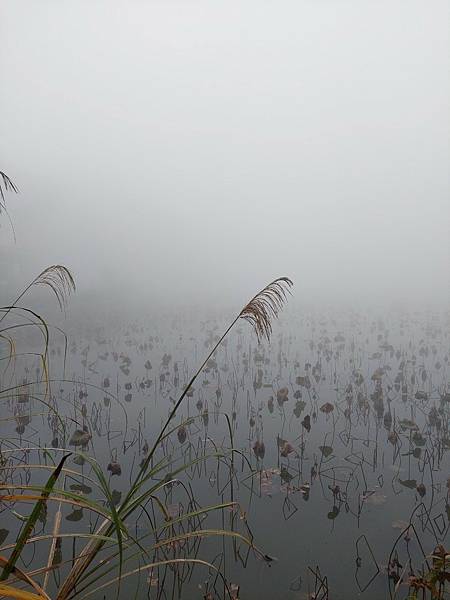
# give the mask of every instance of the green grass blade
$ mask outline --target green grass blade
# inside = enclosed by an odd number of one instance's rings
[[[64,463],[71,454],[68,454],[63,457],[55,470],[50,476],[41,495],[41,499],[37,501],[31,513],[23,527],[17,539],[16,544],[7,564],[4,568],[0,576],[0,581],[6,580],[12,571],[25,545],[27,540],[30,536],[39,517],[42,509],[45,504],[47,499],[52,491],[55,484],[62,470]]]

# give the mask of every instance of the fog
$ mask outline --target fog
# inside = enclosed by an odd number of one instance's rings
[[[167,306],[240,303],[277,276],[287,275],[294,280],[296,298],[309,303],[400,303],[446,307],[450,298],[449,119],[449,56],[448,3],[444,1],[297,0],[292,2],[129,1],[68,1],[62,2],[2,0],[0,24],[1,114],[0,167],[21,188],[18,196],[7,194],[6,203],[15,229],[16,241],[4,213],[0,220],[1,300],[9,299],[47,264],[64,263],[76,277],[78,302],[96,297],[106,306],[124,306],[124,302]]]

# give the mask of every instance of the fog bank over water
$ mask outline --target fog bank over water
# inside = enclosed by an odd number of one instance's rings
[[[16,244],[3,214],[0,233],[0,294],[6,302],[44,267],[58,262],[70,268],[79,286],[73,309],[85,310],[91,302],[109,309],[217,305],[237,308],[271,279],[286,274],[294,280],[296,300],[310,306],[350,305],[425,306],[445,308],[450,301],[449,103],[449,42],[447,2],[349,0],[340,2],[167,2],[69,1],[64,3],[5,0],[0,8],[0,63],[4,81],[0,94],[0,166],[20,187],[20,196],[7,195],[7,206],[16,229]]]

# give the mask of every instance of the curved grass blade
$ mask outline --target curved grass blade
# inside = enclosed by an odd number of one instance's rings
[[[39,500],[36,503],[31,513],[23,527],[19,535],[12,553],[0,576],[0,581],[6,580],[12,571],[25,545],[27,540],[30,536],[45,504],[60,474],[65,462],[70,455],[69,453],[63,457],[55,470],[51,475],[48,480]]]
[[[44,600],[47,596],[38,595],[33,593],[18,589],[8,585],[0,583],[0,596],[4,597],[13,598],[20,600]]]
[[[38,584],[27,574],[17,567],[14,567],[12,574],[16,576],[18,580],[22,581],[28,584],[41,596],[47,600],[51,600],[48,596],[39,584]],[[0,555],[0,564],[5,565],[8,563],[8,559]]]
[[[126,573],[122,574],[122,579],[138,573],[164,565],[179,564],[191,563],[205,566],[215,571],[221,577],[223,581],[230,599],[232,599],[231,592],[227,584],[225,579],[218,568],[211,563],[200,559],[190,558],[177,558],[166,560],[153,562],[142,566]],[[116,577],[84,595],[84,598],[91,596],[100,590],[110,586],[117,582],[118,578]]]

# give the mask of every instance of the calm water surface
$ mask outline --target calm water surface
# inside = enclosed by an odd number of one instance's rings
[[[156,502],[152,500],[125,520],[130,532],[150,553],[146,559],[142,552],[126,561],[124,573],[155,560],[178,558],[207,560],[225,573],[232,596],[244,600],[296,600],[316,597],[334,600],[390,598],[397,576],[405,578],[423,568],[425,558],[438,543],[448,544],[450,459],[449,412],[450,403],[449,316],[420,313],[383,315],[347,313],[300,316],[294,311],[276,326],[271,343],[259,345],[246,323],[238,324],[199,377],[174,420],[174,427],[191,418],[191,422],[168,437],[156,455],[172,463],[154,479],[168,478],[160,498],[173,518],[214,504],[236,501],[240,506],[206,513],[201,520],[176,523],[172,535],[200,529],[231,529],[252,539],[268,559],[248,548],[241,539],[196,535],[155,551],[154,526],[165,522]],[[131,323],[89,327],[83,324],[70,326],[66,365],[63,375],[64,340],[55,335],[50,352],[52,378],[68,380],[52,382],[49,404],[56,409],[62,422],[35,396],[23,394],[3,404],[2,439],[3,483],[44,483],[50,472],[27,467],[56,463],[61,455],[52,446],[82,449],[69,443],[76,429],[93,436],[82,450],[97,460],[108,478],[115,502],[119,505],[166,416],[193,373],[227,325],[225,318],[207,321],[163,316],[157,319],[140,319]],[[120,598],[226,598],[223,582],[212,568],[184,561],[175,571],[166,565],[123,579]],[[105,504],[105,497],[89,479],[95,477],[89,464],[75,464],[73,455],[59,486]],[[96,513],[63,503],[60,533],[93,532],[100,521]],[[48,589],[54,592],[84,543],[82,538],[61,537],[58,551],[59,567],[49,576]],[[1,503],[0,530],[3,546],[13,542],[29,505]],[[41,377],[39,358],[27,357],[5,376],[2,384]],[[35,569],[46,565],[50,540],[28,545],[22,568]],[[112,598],[118,586],[96,589],[116,574],[113,570],[76,597]],[[42,517],[36,535],[52,533],[57,502],[53,502]],[[396,598],[407,598],[409,588],[401,585]],[[104,550],[105,567],[115,565]],[[173,472],[192,461],[187,471]],[[222,449],[228,456],[217,458]],[[32,449],[46,446],[47,452]]]

